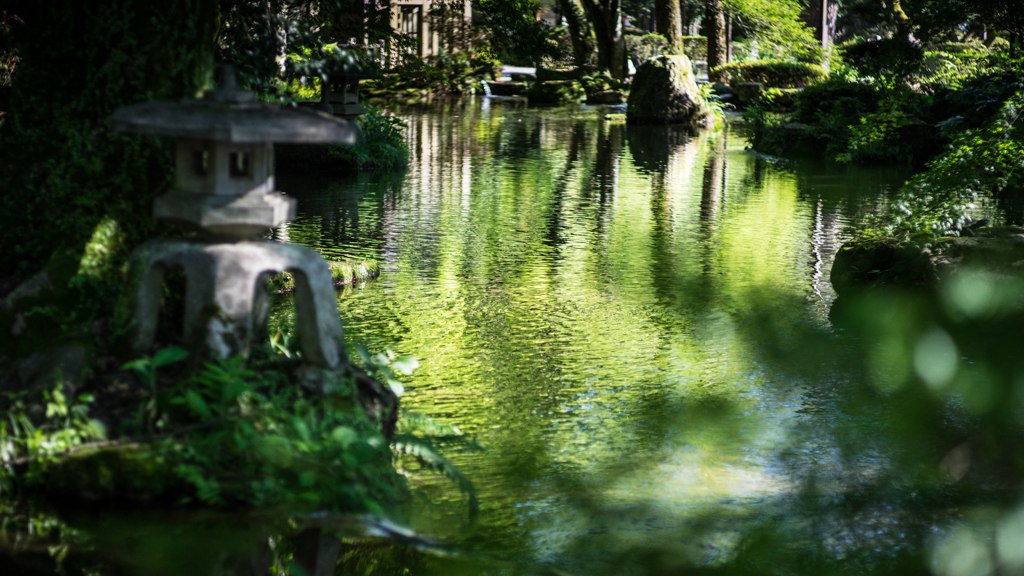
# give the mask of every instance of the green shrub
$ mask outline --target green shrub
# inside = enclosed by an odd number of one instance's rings
[[[706,61],[707,53],[707,38],[702,36],[683,36],[682,40],[684,48],[684,54],[692,61]]]
[[[720,66],[715,70],[725,73],[733,84],[748,82],[760,82],[769,87],[786,88],[802,87],[807,86],[826,75],[824,70],[820,65],[773,60],[760,60],[747,62],[733,63]]]
[[[934,241],[944,236],[957,235],[967,218],[969,208],[976,199],[1021,187],[1021,159],[1024,155],[1018,123],[1024,113],[1024,98],[1019,93],[1006,101],[996,114],[981,128],[967,130],[956,136],[950,148],[931,162],[926,171],[913,177],[891,200],[886,212],[869,222],[869,226],[860,233],[862,239],[875,239],[890,237],[899,242],[911,241],[922,244]]]
[[[146,495],[159,501],[186,504],[197,501],[212,507],[288,506],[288,513],[321,509],[382,514],[404,496],[405,483],[391,467],[392,453],[377,424],[360,409],[354,374],[339,375],[328,394],[311,394],[295,384],[288,373],[299,362],[275,358],[262,362],[265,371],[244,368],[242,356],[209,363],[182,378],[168,378],[164,375],[188,355],[183,349],[169,348],[123,366],[137,375],[139,390],[131,399],[106,397],[95,402],[91,394],[66,399],[59,388],[5,395],[0,428],[0,450],[4,457],[0,480],[3,491],[18,489],[44,494],[89,492],[97,498],[112,499]],[[100,403],[127,402],[116,425]],[[47,407],[45,419],[31,411],[38,393]]]
[[[638,63],[642,63],[654,56],[668,53],[668,42],[661,34],[651,33],[644,35],[627,35],[625,39],[628,55]],[[706,61],[707,38],[702,36],[682,36],[683,52],[691,61]]]
[[[369,104],[365,104],[367,112],[357,119],[363,131],[363,138],[354,146],[330,146],[329,150],[331,155],[359,169],[391,169],[404,166],[408,163],[409,151],[405,134],[407,126],[404,122],[395,116],[386,114],[379,108]]]
[[[903,148],[900,141],[900,129],[912,123],[906,115],[898,112],[894,106],[887,105],[885,110],[862,117],[858,121],[849,126],[848,152],[838,154],[836,159],[842,161],[855,161],[863,163],[875,163],[910,157],[911,151]]]
[[[875,112],[882,97],[877,87],[871,84],[839,77],[832,77],[807,87],[801,92],[796,102],[794,120],[811,125],[827,115],[837,115],[844,118],[853,119]]]
[[[535,16],[541,8],[538,0],[483,0],[475,4],[474,12],[481,16],[490,32],[491,40],[490,44],[503,60],[518,63],[530,63],[538,67],[545,59],[558,58],[560,30],[556,27],[549,27],[538,21]]]
[[[794,112],[787,116],[779,113],[775,93],[780,91],[769,89],[763,100],[748,107],[743,113],[753,129],[753,145],[758,151],[778,155],[804,148],[812,148],[831,158],[847,153],[851,136],[851,125],[858,123],[860,118],[876,112],[882,97],[879,87],[849,79],[840,67],[837,73],[790,96],[793,101]],[[807,125],[806,131],[802,134],[794,130],[782,130],[781,125],[794,122]]]
[[[971,79],[992,71],[992,60],[987,53],[961,52],[927,51],[924,55],[918,74],[922,91],[935,93],[947,89],[955,90],[960,88]]]
[[[924,49],[903,39],[893,38],[845,44],[840,48],[844,60],[858,70],[861,75],[877,77],[887,75],[903,78],[917,72],[923,63],[924,57]]]
[[[924,46],[925,52],[942,52],[952,54],[970,53],[977,54],[985,54],[989,53],[989,48],[980,40],[975,39],[965,42],[949,42],[931,43]]]
[[[669,45],[667,39],[660,34],[654,33],[650,33],[642,36],[630,35],[626,36],[625,41],[627,54],[634,62],[638,66],[653,57],[663,54],[669,54]]]
[[[1003,37],[997,37],[992,43],[989,47],[989,52],[1004,52],[1009,51],[1010,47],[1009,41]]]
[[[554,26],[546,42],[554,46],[554,50],[543,57],[541,62],[541,66],[549,68],[571,66],[575,64],[575,60],[570,33],[568,27],[562,26]]]

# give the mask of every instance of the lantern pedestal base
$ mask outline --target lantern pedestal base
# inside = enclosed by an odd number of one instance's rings
[[[319,368],[336,369],[347,363],[342,345],[343,333],[328,265],[318,253],[302,246],[269,242],[197,243],[181,241],[155,240],[145,244],[133,252],[131,277],[140,281],[135,300],[136,324],[132,345],[137,352],[146,353],[152,345],[155,337],[165,269],[177,267],[183,269],[186,279],[184,330],[185,346],[200,357],[227,358],[240,354],[248,355],[254,334],[264,332],[266,319],[265,275],[287,271],[294,273],[296,284],[295,297],[296,321],[301,352],[305,361]]]

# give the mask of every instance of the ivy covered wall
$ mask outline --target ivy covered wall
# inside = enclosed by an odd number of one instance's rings
[[[176,233],[150,218],[152,199],[172,184],[172,144],[157,138],[122,135],[109,129],[108,118],[116,108],[148,99],[177,99],[193,96],[206,86],[213,70],[219,14],[218,0],[100,0],[92,2],[69,0],[9,0],[4,4],[6,52],[19,60],[9,84],[0,90],[0,237],[0,298],[45,268],[47,290],[33,298],[22,298],[14,309],[0,307],[0,323],[12,330],[0,352],[22,355],[57,342],[102,343],[108,331],[100,319],[112,317],[124,284],[127,258],[133,248],[154,235]]]
[[[120,247],[93,264],[118,264],[134,245],[155,233],[155,225],[149,217],[151,199],[169,185],[173,168],[168,143],[152,138],[119,135],[108,129],[107,118],[118,107],[152,98],[175,99],[194,95],[204,87],[211,75],[218,22],[217,0],[102,0],[87,2],[72,0],[9,0],[3,10],[15,17],[8,38],[9,46],[21,60],[9,87],[0,94],[0,108],[4,113],[0,134],[0,277],[25,277],[42,268],[58,250],[81,255],[101,223],[123,241]]]

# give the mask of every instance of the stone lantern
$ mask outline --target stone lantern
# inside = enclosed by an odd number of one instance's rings
[[[362,134],[356,123],[307,109],[283,108],[255,101],[253,93],[236,88],[233,71],[226,66],[223,88],[207,91],[203,98],[174,102],[151,101],[120,108],[111,116],[111,126],[117,131],[173,137],[176,141],[175,185],[170,192],[154,200],[153,217],[206,235],[206,241],[152,240],[132,254],[132,275],[141,283],[135,299],[136,323],[133,346],[139,353],[148,350],[154,342],[164,271],[172,266],[183,269],[186,277],[185,346],[200,355],[224,358],[248,353],[253,335],[262,332],[257,324],[267,319],[258,309],[265,298],[264,275],[291,270],[297,279],[295,300],[300,346],[305,361],[317,367],[335,369],[346,360],[340,342],[343,335],[328,265],[318,253],[300,246],[247,239],[295,217],[296,200],[274,190],[274,142],[308,144],[354,144]]]
[[[347,118],[353,118],[366,112],[365,108],[360,104],[359,91],[359,81],[365,79],[372,79],[378,77],[375,73],[368,71],[348,71],[340,70],[328,74],[327,81],[322,83],[321,96],[321,101],[331,106],[335,115]]]

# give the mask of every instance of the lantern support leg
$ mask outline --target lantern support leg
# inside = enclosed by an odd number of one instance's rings
[[[255,322],[265,322],[265,316],[258,311],[259,291],[264,289],[263,274],[291,271],[296,281],[295,303],[300,349],[306,362],[319,368],[337,369],[347,362],[342,345],[343,333],[329,269],[322,257],[314,251],[300,246],[267,242],[201,243],[155,240],[141,247],[133,254],[133,266],[143,269],[141,285],[136,295],[136,329],[133,344],[137,352],[145,352],[152,346],[155,336],[163,269],[170,266],[181,266],[187,279],[184,330],[186,348],[202,357],[227,358],[239,354],[248,355],[254,334],[265,333]]]

